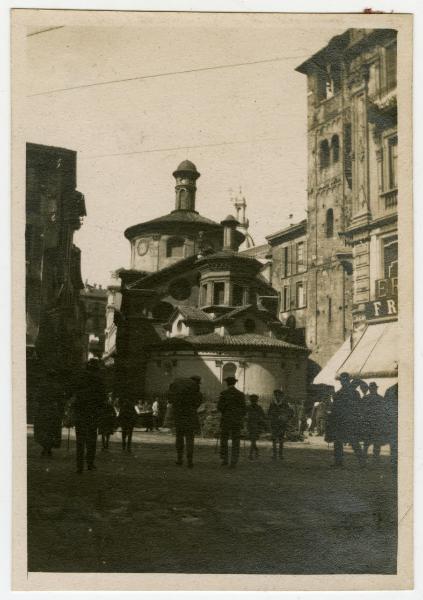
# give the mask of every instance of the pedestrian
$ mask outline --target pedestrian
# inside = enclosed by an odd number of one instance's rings
[[[142,423],[145,428],[145,432],[149,432],[153,431],[153,416],[152,407],[149,402],[145,401],[141,403],[140,412]]]
[[[378,387],[375,382],[371,382],[368,387],[369,391],[364,400],[364,409],[363,420],[365,433],[365,437],[363,441],[363,454],[366,459],[369,447],[373,444],[373,456],[375,461],[379,461],[381,448],[384,442],[386,426],[385,423],[385,405],[384,398],[377,393]]]
[[[343,448],[345,443],[350,443],[361,467],[365,464],[359,440],[360,433],[359,429],[360,423],[360,397],[358,392],[354,388],[351,383],[349,373],[343,372],[340,376],[341,388],[334,395],[334,399],[331,412],[331,418],[332,422],[331,427],[333,433],[334,445],[334,467],[343,467],[343,456],[344,452]]]
[[[362,442],[364,446],[368,440],[370,433],[369,429],[369,425],[367,421],[368,400],[369,392],[369,386],[366,381],[360,380],[353,380],[351,383],[353,387],[357,390],[359,399],[358,419],[357,424],[358,439],[360,443]]]
[[[49,369],[46,374],[45,380],[41,384],[37,394],[37,401],[38,405],[35,416],[34,423],[34,439],[42,448],[41,456],[52,456],[52,448],[60,446],[62,422],[61,424],[62,407],[64,400],[63,389],[59,381],[57,371],[53,369]]]
[[[184,450],[186,450],[187,468],[193,468],[194,439],[195,435],[199,428],[199,421],[197,411],[203,400],[200,389],[201,381],[201,377],[194,375],[190,378],[180,378],[171,383],[168,394],[168,401],[172,408],[174,424],[176,432],[176,437],[175,441],[177,456],[176,465],[183,465],[184,455]]]
[[[110,394],[104,407],[100,415],[98,431],[102,438],[102,450],[109,450],[109,444],[110,436],[114,434],[116,427],[116,416],[112,398]]]
[[[96,359],[90,359],[87,364],[86,369],[77,385],[76,392],[76,397],[73,406],[75,424],[77,453],[76,451],[77,472],[82,474],[85,460],[89,471],[97,469],[94,464],[96,452],[97,433],[100,417],[105,407],[106,401],[106,395],[103,382],[99,372],[99,361]]]
[[[132,449],[132,438],[137,419],[137,413],[133,402],[125,397],[120,400],[120,405],[118,421],[121,428],[122,442],[122,450],[131,453]]]
[[[279,457],[279,459],[283,459],[283,449],[285,434],[289,421],[294,417],[294,411],[290,406],[287,398],[282,389],[276,389],[273,393],[273,397],[268,410],[268,416],[272,440],[272,459],[275,460]]]
[[[159,398],[156,396],[154,399],[152,406],[153,426],[153,428],[157,431],[159,431],[159,419],[160,407]]]
[[[259,398],[258,395],[253,394],[249,396],[250,405],[247,408],[247,427],[250,444],[249,459],[252,460],[258,457],[259,453],[257,445],[257,441],[259,438],[261,433],[266,430],[266,418],[262,407],[258,403]]]
[[[221,392],[217,407],[221,415],[220,431],[221,429],[220,450],[221,462],[222,466],[228,465],[229,455],[229,450],[228,443],[230,437],[232,441],[230,467],[235,468],[238,462],[239,456],[241,430],[246,411],[245,395],[235,387],[237,379],[231,376],[224,379],[228,388]]]
[[[384,397],[385,409],[385,417],[387,440],[390,446],[390,452],[391,468],[394,475],[397,475],[398,461],[398,384],[395,384],[386,390]]]

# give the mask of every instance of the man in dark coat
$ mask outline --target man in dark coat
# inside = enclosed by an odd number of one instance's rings
[[[131,453],[132,449],[132,438],[137,419],[137,413],[135,409],[134,402],[127,398],[122,398],[119,403],[119,413],[118,422],[121,428],[122,440],[122,450]]]
[[[76,398],[73,405],[75,423],[77,454],[76,453],[77,469],[77,473],[82,473],[84,466],[84,458],[86,461],[88,470],[93,470],[96,468],[94,464],[96,451],[97,433],[100,418],[106,404],[106,394],[103,382],[100,376],[98,360],[94,359],[90,359],[87,364],[86,370],[78,383],[76,391]]]
[[[60,446],[62,423],[61,424],[62,409],[64,402],[64,391],[58,377],[58,373],[53,369],[49,369],[43,382],[37,394],[38,406],[34,423],[34,439],[42,448],[42,456],[52,456],[52,448]]]
[[[398,384],[395,384],[387,389],[384,396],[385,408],[385,415],[387,439],[390,446],[391,467],[393,474],[397,474],[398,460]]]
[[[363,449],[364,457],[367,458],[368,449],[373,443],[373,456],[376,461],[380,458],[381,445],[384,443],[385,433],[385,405],[383,397],[377,393],[378,385],[374,382],[369,383],[369,393],[360,401],[364,403],[363,419],[365,435],[363,441]]]
[[[359,462],[360,466],[364,466],[365,463],[359,441],[360,417],[360,398],[359,394],[351,384],[349,374],[344,372],[340,374],[341,389],[335,393],[331,414],[334,442],[334,453],[335,461],[334,466],[339,467],[343,467],[343,449],[344,443],[350,443]]]
[[[237,380],[235,377],[227,377],[225,380],[228,388],[221,392],[217,407],[218,410],[221,414],[221,421],[220,426],[221,430],[220,451],[222,466],[228,465],[229,452],[228,443],[230,437],[232,442],[230,466],[234,468],[238,462],[240,445],[240,436],[243,420],[246,413],[246,406],[245,395],[235,387]]]
[[[195,375],[188,379],[178,378],[169,386],[168,401],[172,405],[176,437],[177,465],[183,465],[184,448],[186,447],[186,455],[188,468],[193,468],[194,437],[199,428],[199,421],[197,411],[203,400],[200,390],[201,378]]]
[[[294,411],[290,406],[287,398],[281,389],[274,390],[274,396],[268,410],[268,416],[272,440],[272,459],[274,460],[283,458],[283,449],[285,434],[289,423],[294,415]]]

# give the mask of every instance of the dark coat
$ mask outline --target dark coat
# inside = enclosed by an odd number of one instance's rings
[[[106,404],[103,409],[100,416],[98,428],[100,434],[107,435],[111,435],[115,432],[116,428],[117,422],[115,411],[112,405]]]
[[[257,436],[261,433],[266,430],[266,420],[264,412],[262,407],[257,404],[250,404],[247,408],[247,426],[248,432],[250,436]]]
[[[386,433],[389,441],[397,439],[398,435],[398,384],[395,384],[386,390],[384,398],[385,417],[386,427]]]
[[[34,423],[34,440],[44,448],[49,449],[60,446],[62,409],[64,400],[63,387],[54,379],[47,379],[40,388],[37,395],[38,405]]]
[[[279,437],[283,435],[287,428],[289,421],[294,417],[294,412],[287,402],[278,403],[273,399],[268,410],[268,416],[270,428],[271,433],[273,437]]]
[[[361,406],[360,408],[361,399],[359,394],[352,386],[348,385],[343,387],[335,393],[330,417],[331,421],[330,427],[335,439],[340,439],[344,441],[349,441],[352,439],[360,436],[361,422]]]
[[[374,441],[379,442],[386,437],[385,406],[383,397],[376,393],[377,394],[368,394],[361,400],[363,408],[362,413],[362,427],[366,441]]]
[[[217,410],[221,413],[221,426],[241,426],[246,412],[246,406],[245,395],[235,387],[231,386],[221,392],[217,406]]]
[[[136,426],[137,416],[138,416],[134,406],[133,402],[127,400],[123,400],[120,404],[119,414],[118,421],[119,426],[123,429],[132,429]]]
[[[106,394],[103,382],[101,378],[97,373],[93,373],[86,371],[82,376],[77,385],[76,392],[76,398],[73,407],[74,417],[76,426],[81,425],[98,426],[98,424],[106,404]]]
[[[175,428],[190,431],[199,431],[199,420],[197,411],[203,400],[202,395],[196,382],[188,378],[178,378],[170,385],[168,395],[168,401],[172,406],[173,417]]]

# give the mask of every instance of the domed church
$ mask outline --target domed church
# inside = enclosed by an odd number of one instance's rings
[[[176,197],[174,210],[166,215],[130,227],[124,232],[131,246],[131,268],[117,270],[115,283],[109,287],[107,317],[105,363],[114,366],[116,395],[126,394],[134,400],[164,395],[174,378],[196,374],[202,377],[202,390],[207,400],[217,399],[227,375],[238,378],[238,387],[246,393],[257,393],[265,403],[269,400],[274,389],[282,387],[297,402],[305,401],[307,348],[291,343],[290,332],[277,318],[279,295],[261,274],[262,264],[254,258],[240,254],[238,250],[245,237],[237,228],[238,222],[231,214],[219,223],[199,214],[196,208],[196,188],[200,174],[192,162],[184,160],[174,172]]]

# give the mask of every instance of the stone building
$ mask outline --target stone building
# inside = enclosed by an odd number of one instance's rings
[[[74,232],[80,228],[82,220],[86,213],[84,196],[76,190],[76,151],[28,143],[26,149],[26,217],[25,240],[26,280],[26,318],[27,384],[28,400],[32,398],[36,392],[39,380],[43,378],[47,368],[54,367],[66,378],[81,366],[84,353],[84,318],[79,291],[84,287],[81,278],[80,251],[73,243]]]
[[[271,283],[273,287],[279,294],[279,318],[290,331],[291,340],[301,344],[306,344],[308,271],[307,258],[307,221],[303,220],[266,237],[269,245],[269,255],[271,259]]]
[[[314,382],[326,383],[342,370],[346,370],[356,377],[378,379],[382,390],[395,380],[397,364],[396,347],[397,277],[398,271],[397,212],[397,115],[396,92],[396,32],[392,30],[367,30],[351,29],[329,41],[328,45],[297,69],[308,76],[309,128],[309,199],[308,203],[309,305],[307,343],[313,350],[313,358],[326,367]]]
[[[107,314],[105,363],[114,364],[116,371],[116,394],[126,394],[135,400],[143,396],[148,398],[165,393],[174,378],[197,373],[203,378],[203,390],[207,400],[216,400],[226,376],[236,375],[239,387],[247,393],[258,393],[264,401],[269,399],[274,389],[283,386],[299,404],[305,400],[305,373],[308,351],[304,346],[293,344],[286,340],[286,329],[277,317],[277,293],[261,274],[262,264],[258,259],[237,252],[245,237],[238,229],[238,221],[230,215],[219,224],[201,215],[195,209],[196,181],[200,175],[192,162],[184,161],[173,174],[176,180],[176,207],[172,212],[156,219],[130,227],[124,232],[131,245],[131,269],[119,269],[120,286],[116,278],[109,290]]]
[[[91,285],[86,281],[83,288],[80,293],[81,302],[84,308],[86,345],[85,348],[85,360],[92,358],[102,358],[104,351],[104,347],[106,323],[106,308],[108,291],[100,285],[95,284]]]

